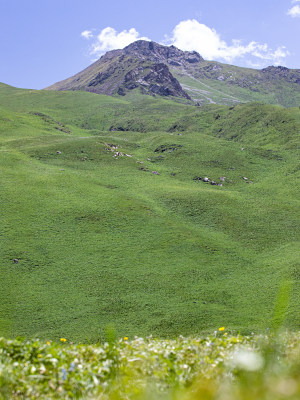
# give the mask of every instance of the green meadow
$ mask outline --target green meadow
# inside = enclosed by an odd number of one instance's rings
[[[114,327],[117,337],[152,336],[166,338],[210,333],[220,326],[226,326],[229,333],[264,332],[277,324],[274,308],[282,282],[288,283],[288,298],[283,325],[293,331],[300,328],[299,199],[299,155],[300,109],[251,103],[233,107],[214,105],[199,107],[177,103],[173,101],[132,94],[120,99],[83,92],[54,92],[17,89],[0,84],[1,249],[0,336],[13,337],[37,337],[44,340],[58,340],[62,337],[75,342],[96,342],[104,340],[107,327]]]

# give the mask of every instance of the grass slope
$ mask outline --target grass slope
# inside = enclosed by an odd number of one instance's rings
[[[127,97],[123,100],[81,92],[54,92],[22,90],[0,85],[1,217],[1,283],[0,332],[4,335],[22,335],[53,339],[65,336],[74,341],[96,341],[102,339],[107,325],[114,325],[118,336],[148,335],[163,336],[185,335],[211,331],[216,326],[226,325],[230,330],[259,331],[271,326],[274,305],[281,280],[288,280],[292,285],[286,323],[292,329],[299,328],[299,183],[299,110],[254,104],[231,107],[219,106],[193,107],[161,99]],[[193,179],[200,176],[219,182],[221,177],[225,177],[222,188]]]
[[[292,107],[298,105],[300,101],[300,95],[299,84],[296,83],[296,74],[299,74],[299,70],[290,70],[286,77],[280,76],[274,67],[269,67],[269,71],[243,68],[211,61],[206,61],[201,63],[192,65],[188,68],[176,67],[172,67],[172,72],[192,99],[203,104],[218,104],[233,105],[237,103],[244,103],[256,101],[268,104],[281,105],[288,107]],[[289,74],[293,75],[293,78],[288,76]]]

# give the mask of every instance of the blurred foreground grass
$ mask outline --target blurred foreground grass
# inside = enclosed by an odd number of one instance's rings
[[[75,398],[94,399],[217,399],[225,400],[244,399],[300,399],[300,333],[284,333],[277,335],[232,336],[221,328],[212,335],[205,338],[179,337],[173,340],[155,339],[151,337],[130,340],[126,337],[117,341],[111,339],[106,343],[97,345],[69,344],[67,338],[61,338],[59,343],[47,341],[18,339],[14,340],[0,339],[0,399],[20,398],[25,399],[71,399]]]

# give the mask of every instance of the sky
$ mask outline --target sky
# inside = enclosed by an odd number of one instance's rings
[[[300,0],[154,0],[145,2],[137,0],[0,0],[0,81],[13,86],[25,88],[42,89],[58,81],[69,77],[85,68],[107,51],[125,46],[138,39],[152,40],[165,45],[174,45],[183,50],[196,50],[206,59],[252,68],[263,68],[269,65],[281,65],[291,68],[300,68]]]

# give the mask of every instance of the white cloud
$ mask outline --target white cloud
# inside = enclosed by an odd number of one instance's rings
[[[295,3],[300,2],[300,0],[292,0],[292,3]]]
[[[137,40],[151,40],[146,37],[141,37],[139,33],[138,33],[134,27],[128,30],[124,30],[118,33],[115,29],[110,27],[105,27],[98,35],[95,42],[92,44],[91,54],[99,56],[108,51],[115,49],[119,49],[123,48],[133,42]]]
[[[275,65],[284,65],[284,59],[290,54],[287,49],[283,46],[274,49],[270,48],[268,44],[264,44],[253,41],[247,44],[242,43],[242,41],[235,39],[229,44],[221,38],[220,34],[214,29],[193,19],[182,21],[176,25],[170,37],[166,36],[164,44],[173,45],[183,50],[196,51],[200,53],[204,58],[210,60],[223,61],[231,64],[237,60],[243,61],[243,64],[264,66],[272,64]],[[135,28],[118,32],[113,27],[106,27],[96,36],[89,29],[81,33],[84,38],[89,39],[94,38],[90,50],[90,54],[94,59],[111,50],[123,48],[136,40],[150,40],[149,38],[141,36]],[[299,0],[292,0],[298,2]]]
[[[86,39],[90,39],[94,36],[93,35],[92,31],[88,30],[84,30],[86,31],[81,32],[81,36],[85,38]]]
[[[292,17],[300,17],[300,6],[298,5],[296,5],[294,6],[288,10],[287,15],[291,16]]]
[[[284,46],[279,47],[273,51],[267,44],[263,44],[253,41],[245,45],[239,40],[232,40],[231,44],[226,43],[215,30],[193,19],[182,21],[175,27],[172,33],[172,37],[168,39],[168,44],[172,44],[180,49],[189,51],[196,50],[206,59],[211,60],[222,60],[226,62],[233,62],[234,60],[248,56],[260,59],[277,65],[283,62],[284,58],[290,54]]]

